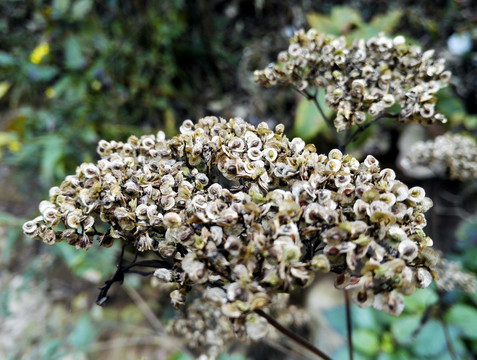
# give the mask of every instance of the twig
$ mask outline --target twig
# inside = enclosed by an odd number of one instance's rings
[[[161,323],[149,306],[135,289],[126,282],[123,285],[125,290],[149,322],[157,333],[164,334],[164,329]]]
[[[254,312],[266,319],[270,325],[274,327],[280,332],[289,338],[293,340],[316,355],[325,360],[331,360],[331,358],[313,345],[301,337],[295,334],[289,330],[284,327],[273,318],[262,310],[259,309]]]
[[[442,313],[440,313],[440,320],[443,327],[445,337],[448,350],[448,351],[450,355],[453,360],[458,360],[458,358],[455,352],[455,350],[452,344],[449,331],[447,324],[444,319]]]
[[[353,360],[354,356],[353,353],[352,332],[352,324],[351,311],[350,294],[349,290],[344,290],[345,296],[345,302],[346,314],[347,336],[348,348],[349,356],[349,360]]]
[[[296,91],[307,99],[313,101],[314,105],[316,106],[328,128],[335,138],[336,142],[340,148],[342,144],[342,138],[339,136],[337,131],[330,119],[326,116],[317,98],[318,91],[316,90],[315,89],[315,94],[311,94],[307,91],[303,91],[298,89],[297,87],[293,87]]]
[[[357,129],[349,136],[344,144],[344,148],[346,148],[351,142],[355,140],[356,137],[370,126],[376,122],[384,118],[394,118],[398,116],[395,114],[388,113],[384,113],[377,116],[377,117],[362,125],[358,125],[358,129]]]
[[[308,358],[307,357],[296,350],[291,348],[289,348],[278,342],[268,339],[264,339],[263,341],[269,346],[274,348],[286,355],[290,358],[295,359],[308,360]],[[300,350],[304,350],[302,349],[300,348]]]

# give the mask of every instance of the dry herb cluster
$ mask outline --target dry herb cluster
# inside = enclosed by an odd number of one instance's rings
[[[335,149],[327,155],[317,154],[313,145],[307,145],[300,139],[287,140],[281,125],[273,132],[264,122],[256,128],[240,119],[225,120],[206,116],[195,125],[187,119],[181,127],[181,134],[166,141],[162,132],[155,136],[131,137],[127,143],[101,141],[97,150],[102,158],[97,164],[84,163],[58,187],[52,188],[50,200],[39,204],[42,215],[24,225],[25,234],[51,244],[60,240],[86,250],[96,240],[101,246],[109,246],[115,238],[132,244],[140,251],[154,251],[170,265],[156,270],[155,277],[176,285],[170,296],[175,305],[184,304],[187,294],[193,286],[205,286],[204,296],[219,305],[228,318],[243,319],[252,311],[266,307],[273,295],[309,284],[315,271],[337,273],[336,286],[353,290],[353,297],[360,306],[374,306],[396,315],[403,309],[401,294],[410,294],[418,287],[428,287],[436,257],[430,247],[433,243],[422,230],[426,224],[424,214],[433,204],[420,187],[409,188],[397,179],[393,170],[380,168],[377,160],[370,155],[362,162]]]
[[[399,104],[400,110],[396,117],[400,122],[418,122],[422,124],[430,124],[436,121],[446,122],[446,118],[435,110],[436,95],[437,91],[448,84],[451,74],[444,68],[444,59],[434,59],[434,50],[423,52],[419,46],[406,44],[404,37],[400,36],[390,39],[382,35],[365,40],[360,38],[349,47],[344,37],[336,38],[311,29],[306,32],[299,30],[290,40],[289,48],[278,55],[277,62],[260,71],[255,72],[256,81],[263,86],[291,85],[303,93],[312,88],[324,88],[326,92],[326,104],[337,111],[333,123],[338,132],[346,130],[355,125],[360,125],[370,118],[375,118],[386,113],[394,104]]]
[[[414,144],[402,164],[407,170],[411,170],[417,167],[424,167],[430,169],[435,176],[448,177],[463,181],[469,180],[477,178],[477,142],[471,137],[460,134],[454,134],[448,133],[425,142],[421,141]]]

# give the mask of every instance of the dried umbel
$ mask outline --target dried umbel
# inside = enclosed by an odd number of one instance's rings
[[[436,281],[436,285],[439,290],[444,292],[451,291],[457,289],[462,290],[470,294],[474,293],[477,289],[477,280],[475,276],[471,273],[466,272],[462,271],[460,263],[440,258],[438,263],[436,265],[436,271],[439,277],[440,278]]]
[[[363,123],[367,118],[375,118],[384,114],[395,104],[400,104],[400,112],[394,115],[400,122],[418,122],[426,125],[436,121],[447,122],[443,115],[435,111],[436,92],[447,85],[451,74],[444,69],[444,59],[434,59],[434,50],[422,52],[419,46],[406,44],[404,37],[400,36],[390,39],[382,35],[365,40],[355,40],[352,45],[348,45],[345,38],[319,33],[314,29],[297,31],[290,41],[289,48],[279,54],[277,64],[271,64],[263,70],[257,70],[254,74],[257,82],[267,87],[277,85],[291,85],[301,92],[306,92],[309,87],[325,88],[327,105],[338,112],[333,123],[338,132]]]
[[[337,274],[336,287],[352,290],[354,300],[362,307],[374,305],[396,315],[402,310],[402,294],[409,295],[418,287],[427,287],[437,258],[430,247],[433,241],[422,232],[426,224],[424,214],[433,204],[420,187],[409,188],[397,179],[392,169],[380,169],[377,159],[370,155],[362,162],[334,148],[328,155],[316,153],[315,147],[298,138],[290,140],[283,134],[282,127],[273,132],[264,122],[255,127],[238,118],[229,120],[207,117],[195,124],[185,121],[179,135],[167,141],[161,131],[157,136],[130,137],[127,143],[101,141],[98,148],[101,158],[97,164],[83,164],[59,186],[50,191],[50,200],[39,204],[42,215],[24,224],[25,234],[50,244],[61,241],[86,250],[92,245],[109,246],[116,239],[162,258],[155,274],[160,281],[169,283],[173,304],[182,305],[192,288],[205,288],[204,296],[218,305],[223,314],[238,324],[244,324],[250,313],[266,307],[276,295],[310,283],[315,272],[332,272]]]
[[[406,157],[401,164],[411,175],[413,170],[419,167],[423,167],[430,170],[430,176],[433,175],[443,177],[449,176],[450,178],[463,181],[477,179],[477,143],[474,138],[465,135],[448,133],[425,142],[420,141],[414,144]]]

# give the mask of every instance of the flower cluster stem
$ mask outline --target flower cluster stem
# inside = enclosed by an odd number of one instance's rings
[[[345,296],[346,317],[347,333],[348,350],[349,354],[349,360],[353,360],[354,356],[353,355],[352,331],[352,324],[351,311],[350,294],[349,290],[344,290]]]
[[[331,360],[331,357],[330,357],[310,343],[301,337],[284,327],[272,317],[268,314],[262,310],[258,309],[254,312],[267,320],[268,323],[274,327],[280,332],[284,335],[291,339],[305,348],[314,354],[325,360]]]

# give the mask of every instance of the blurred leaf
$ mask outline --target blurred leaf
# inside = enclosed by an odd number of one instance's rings
[[[43,139],[44,146],[42,155],[41,159],[41,163],[40,178],[43,184],[51,184],[58,170],[61,174],[62,170],[57,168],[64,153],[64,149],[65,147],[63,138],[57,135],[49,135]]]
[[[398,25],[403,14],[403,11],[399,9],[395,10],[392,10],[384,14],[377,15],[368,23],[363,23],[361,27],[352,32],[350,35],[351,36],[350,41],[352,40],[361,38],[366,39],[376,36],[380,33],[383,32],[387,34],[391,34]]]
[[[29,63],[30,64],[27,64],[25,68],[29,78],[34,81],[40,81],[38,82],[48,81],[52,79],[58,72],[57,68],[53,67],[54,66],[41,65],[37,65]]]
[[[76,0],[73,5],[72,8],[72,17],[75,19],[80,19],[86,16],[90,11],[92,7],[93,1],[91,0]]]
[[[114,270],[114,265],[116,256],[116,252],[113,250],[117,248],[117,243],[111,248],[102,248],[98,247],[90,249],[88,252],[84,251],[79,251],[66,243],[60,243],[55,245],[52,249],[53,252],[59,255],[75,275],[91,281],[102,281],[101,277],[109,276]]]
[[[193,360],[193,358],[187,354],[183,352],[178,352],[168,357],[168,359],[166,360]]]
[[[45,347],[41,356],[41,359],[46,360],[51,360],[58,359],[64,356],[66,354],[62,354],[57,351],[60,350],[62,345],[62,341],[59,339],[52,339],[46,343]]]
[[[477,115],[467,115],[464,120],[464,124],[468,130],[475,130],[477,127]]]
[[[403,14],[403,10],[399,9],[395,9],[397,10],[392,10],[384,14],[377,15],[370,21],[369,27],[379,32],[391,33],[397,25],[398,25]]]
[[[85,60],[82,54],[81,45],[76,36],[71,36],[66,40],[65,47],[65,57],[66,67],[73,70],[81,69],[85,65]]]
[[[376,320],[375,314],[376,310],[372,308],[364,309],[357,307],[353,307],[352,312],[352,316],[353,324],[356,324],[357,327],[372,330],[378,332],[381,330],[381,326]]]
[[[404,349],[398,349],[398,350],[392,353],[380,353],[376,359],[377,360],[408,360],[413,358],[411,354],[407,351]]]
[[[75,327],[71,333],[68,337],[68,342],[73,345],[80,350],[86,351],[89,347],[94,341],[97,335],[97,329],[93,325],[90,320],[90,316],[86,314],[80,317]]]
[[[334,6],[330,15],[321,14],[312,12],[307,14],[307,20],[310,26],[321,32],[334,35],[342,35],[347,33],[354,28],[361,25],[363,21],[359,12],[348,6]]]
[[[7,93],[11,85],[11,83],[4,81],[5,82],[0,82],[0,99]]]
[[[446,116],[454,125],[458,124],[464,120],[466,115],[466,110],[465,105],[461,99],[454,94],[450,88],[444,88],[438,92],[436,96],[438,100],[436,104],[436,111],[440,112]]]
[[[407,312],[417,312],[422,313],[427,307],[436,303],[438,299],[437,295],[430,287],[425,289],[418,289],[414,294],[410,296],[406,296],[404,299],[405,304],[405,308]]]
[[[391,331],[395,339],[399,344],[404,345],[409,345],[412,341],[412,335],[415,330],[419,327],[421,320],[418,316],[413,315],[411,316],[403,316],[395,320],[391,325]]]
[[[435,356],[441,353],[445,349],[446,345],[446,341],[444,331],[441,323],[437,320],[431,319],[425,324],[421,330],[417,335],[412,345],[413,351],[416,354],[422,356]]]
[[[55,13],[56,16],[63,15],[68,9],[70,5],[70,0],[53,0],[53,9]]]
[[[346,336],[347,331],[346,328],[345,306],[338,306],[324,311],[324,315],[329,325],[336,331],[343,336]]]
[[[300,137],[306,141],[311,139],[321,132],[323,131],[327,131],[327,126],[314,102],[305,98],[301,98],[297,108],[296,113],[293,130],[294,135]],[[333,112],[326,105],[324,100],[325,94],[324,89],[319,89],[317,97],[319,103],[324,111],[325,115],[330,118]]]
[[[0,51],[0,67],[14,65],[16,62],[14,57],[8,53],[3,51]]]
[[[349,360],[349,356],[348,349],[344,346],[339,349],[339,350],[332,354],[332,359],[335,360]],[[369,360],[369,357],[355,351],[353,355],[353,359],[356,360]]]
[[[379,339],[380,334],[370,330],[364,329],[358,329],[353,331],[353,346],[355,350],[360,352],[365,355],[370,356],[374,356],[378,353],[380,344]]]
[[[462,304],[456,304],[445,314],[445,319],[449,324],[453,324],[460,328],[462,332],[464,337],[474,340],[477,340],[477,309],[468,305]]]

